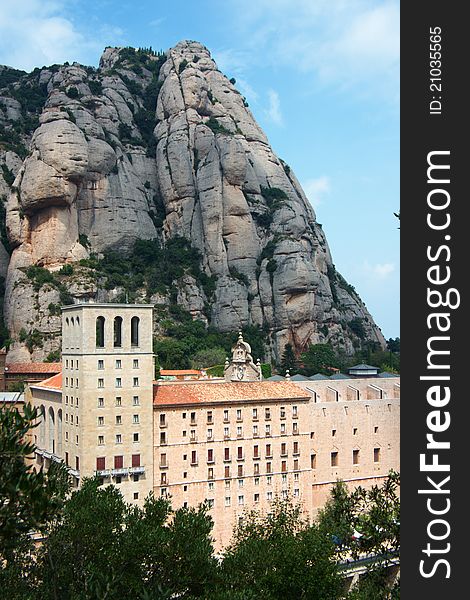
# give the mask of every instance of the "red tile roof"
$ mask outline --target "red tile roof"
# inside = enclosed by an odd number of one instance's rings
[[[306,401],[310,398],[299,386],[290,382],[280,382],[265,381],[261,382],[249,382],[185,383],[157,383],[154,387],[154,406],[236,402],[252,402],[276,400]]]
[[[62,372],[55,375],[38,383],[34,384],[34,387],[38,387],[56,390],[62,390]]]
[[[62,367],[61,363],[7,363],[5,366],[5,371],[12,374],[56,374],[62,371]]]

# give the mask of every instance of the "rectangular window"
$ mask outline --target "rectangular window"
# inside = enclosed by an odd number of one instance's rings
[[[243,427],[239,426],[237,428],[237,437],[240,438],[243,436],[242,432],[242,428]]]
[[[293,406],[292,409],[292,414],[293,418],[297,418],[298,416],[298,408],[297,406]]]
[[[98,360],[98,370],[103,370],[104,368],[104,360]]]
[[[295,422],[293,424],[293,434],[296,435],[297,435],[299,431],[298,428],[298,424],[299,423]]]
[[[192,451],[191,454],[191,464],[193,465],[197,465],[197,451]]]
[[[238,504],[240,505],[244,505],[244,497],[243,495],[239,495],[238,498]]]
[[[67,430],[65,433],[65,441],[67,441],[68,443],[69,439],[69,433]]]
[[[224,449],[224,460],[226,461],[230,461],[230,448],[226,447]]]
[[[228,507],[231,505],[231,498],[230,496],[226,496],[225,499],[225,506]]]
[[[267,485],[272,485],[272,476],[268,476],[267,475],[266,480]]]
[[[65,452],[65,462],[66,466],[69,466],[69,453],[67,452]]]
[[[359,451],[358,449],[354,449],[352,453],[353,463],[355,465],[359,464]]]
[[[104,424],[104,416],[99,416],[98,419],[98,426],[103,426]]]
[[[122,423],[122,416],[120,415],[116,415],[116,425],[121,425]]]
[[[207,432],[207,436],[208,440],[211,440],[213,436],[213,431],[212,429],[208,429]]]
[[[211,466],[209,469],[208,467],[208,479],[210,480],[214,478],[214,470]]]
[[[376,463],[380,462],[380,448],[374,448],[374,462]]]
[[[214,461],[214,453],[213,449],[208,449],[207,460],[208,463],[213,463]]]
[[[116,455],[118,456],[114,456],[114,467],[115,469],[119,469],[123,468],[123,456],[121,455]]]
[[[253,448],[253,458],[259,458],[259,446],[257,445],[256,444]]]
[[[102,398],[98,398],[98,407],[104,407],[104,398],[100,397]]]
[[[214,507],[214,499],[208,499],[207,501],[207,505],[209,509]]]
[[[286,435],[286,425],[285,423],[281,423],[280,430],[281,435]]]
[[[273,493],[270,491],[269,490],[266,494],[266,497],[268,501],[272,501],[273,497]]]
[[[228,422],[229,420],[229,412],[228,410],[224,410],[224,415],[223,419],[224,417],[224,422]]]
[[[259,426],[255,425],[253,427],[253,437],[257,437],[259,436],[258,431],[258,427]]]
[[[231,484],[230,480],[226,480],[225,483],[225,489],[230,489],[231,485]]]
[[[196,424],[196,414],[195,412],[191,412],[190,418],[191,424]]]
[[[259,475],[260,470],[260,466],[259,463],[255,463],[254,466],[254,473],[255,475]]]
[[[254,496],[254,502],[257,503],[258,503],[260,499],[260,495],[259,493],[255,493]]]
[[[122,403],[122,398],[120,397],[115,397],[115,405],[116,407],[120,407]]]
[[[265,408],[265,420],[269,420],[271,419],[271,415],[270,408]]]
[[[265,428],[265,432],[266,436],[270,436],[271,434],[271,428],[269,424],[266,424]]]
[[[207,422],[208,424],[212,424],[213,422],[213,415],[212,411],[207,411]]]
[[[166,415],[162,413],[161,413],[159,417],[160,428],[161,427],[165,427],[166,425]]]
[[[140,404],[139,400],[139,396],[133,396],[133,405],[136,406]]]
[[[286,417],[286,411],[285,407],[280,407],[280,417],[281,419],[285,419]]]
[[[237,471],[237,475],[238,477],[242,477],[243,475],[243,465],[241,464],[239,465],[238,466]]]
[[[160,453],[160,467],[166,467],[167,465],[167,457],[166,453],[162,453],[161,455]]]
[[[139,467],[141,466],[140,461],[140,454],[133,454],[132,453],[131,460],[132,467]]]
[[[357,428],[353,428],[353,436],[357,435],[357,433],[358,429]]]
[[[272,471],[272,464],[271,462],[267,462],[266,465],[266,473],[271,473]]]
[[[116,378],[115,381],[115,387],[120,388],[122,387],[122,379],[120,378]]]
[[[160,484],[163,485],[167,485],[167,474],[166,472],[162,472],[160,476]]]
[[[378,426],[374,426],[374,434],[377,434],[378,432],[378,428],[379,430]]]
[[[282,461],[281,466],[281,470],[282,472],[286,472],[287,470],[287,461]]]
[[[99,378],[98,381],[98,388],[103,388],[104,386],[104,380],[103,378]]]
[[[311,458],[310,456],[311,462],[311,467],[312,469],[316,469],[316,454],[311,454]]]
[[[294,459],[294,470],[299,470],[299,461],[298,459]]]
[[[80,469],[80,460],[78,456],[76,456],[75,466],[77,471],[81,470]]]
[[[281,446],[281,456],[283,456],[287,455],[287,445],[286,443],[282,443]]]
[[[253,408],[252,415],[253,420],[258,420],[258,410],[257,408]]]
[[[133,442],[135,443],[139,442],[139,433],[133,433]]]
[[[133,424],[139,424],[139,416],[138,414],[134,414],[133,417]]]
[[[338,466],[338,452],[336,451],[332,452],[331,453],[331,466],[334,467]]]
[[[266,457],[272,457],[272,453],[271,444],[266,444]]]
[[[336,429],[333,429],[331,433],[332,437],[335,437],[336,433]]]
[[[224,438],[227,439],[230,437],[229,428],[230,427],[224,427]]]
[[[299,444],[296,440],[294,443],[293,441],[293,453],[294,455],[298,455],[299,453]]]
[[[160,432],[160,445],[166,445],[167,441],[166,436],[166,432]]]
[[[96,460],[96,470],[98,471],[105,470],[105,461],[106,461],[105,457],[97,457]]]
[[[236,417],[237,421],[241,421],[242,419],[242,413],[241,409],[237,409],[236,413]]]
[[[138,377],[134,377],[133,380],[133,385],[134,387],[138,387],[139,385],[139,379]]]
[[[104,445],[104,436],[100,435],[99,437],[98,435],[98,445]]]
[[[255,486],[259,486],[260,480],[260,478],[259,477],[255,477],[254,480],[254,484]]]
[[[224,477],[226,478],[230,477],[230,466],[225,466],[224,469]]]
[[[116,437],[116,444],[121,444],[122,442],[122,436],[121,434],[117,434]]]
[[[117,359],[115,363],[115,368],[117,369],[121,369],[122,367],[122,363],[121,359]]]
[[[239,460],[243,460],[243,447],[238,447],[237,450],[237,459]]]
[[[137,359],[133,359],[133,368],[135,369],[139,368],[139,360]]]

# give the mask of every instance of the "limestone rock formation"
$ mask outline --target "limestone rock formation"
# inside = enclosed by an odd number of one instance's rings
[[[222,331],[236,331],[250,324],[265,328],[268,354],[277,361],[288,342],[300,352],[311,343],[330,342],[350,353],[364,339],[384,345],[384,338],[353,288],[335,271],[326,239],[312,208],[291,169],[275,155],[239,91],[218,69],[208,50],[199,43],[183,41],[163,55],[130,49],[106,48],[97,69],[76,64],[39,69],[30,74],[0,68],[0,163],[3,174],[0,181],[6,216],[4,243],[11,252],[6,280],[4,315],[11,336],[10,360],[39,360],[56,347],[60,331],[59,304],[85,298],[108,302],[121,298],[126,288],[119,285],[110,286],[93,277],[89,267],[107,251],[130,253],[136,241],[158,239],[163,244],[177,236],[188,239],[202,257],[202,271],[215,283],[211,293],[188,271],[173,281],[167,294],[192,315]],[[5,271],[6,255],[0,247],[0,274]],[[5,143],[13,124],[20,135]],[[156,294],[141,290],[139,297],[152,301]]]

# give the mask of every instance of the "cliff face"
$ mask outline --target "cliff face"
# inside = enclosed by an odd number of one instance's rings
[[[197,318],[209,323],[220,331],[233,331],[248,325],[264,326],[270,354],[277,360],[288,342],[301,351],[309,344],[328,341],[350,353],[362,339],[384,343],[383,337],[357,294],[334,269],[326,238],[292,170],[273,151],[238,90],[217,68],[207,49],[198,43],[184,41],[164,55],[126,49],[106,48],[98,70],[76,64],[39,69],[30,74],[0,70],[0,161],[4,177],[0,179],[0,194],[9,195],[5,205],[7,242],[11,254],[6,275],[4,317],[11,336],[10,360],[39,360],[59,346],[60,327],[59,304],[85,298],[112,302],[124,290],[118,285],[105,284],[93,269],[94,261],[111,250],[124,255],[133,251],[135,241],[157,239],[163,244],[177,237],[185,238],[201,253],[201,270],[213,283],[210,294],[195,274],[187,270],[172,281],[170,287],[151,295],[144,280],[133,297],[167,307],[171,298]],[[0,248],[0,266],[5,273],[8,256]],[[34,111],[26,104],[29,97],[34,97]]]

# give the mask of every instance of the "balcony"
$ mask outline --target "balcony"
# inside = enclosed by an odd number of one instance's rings
[[[103,470],[97,470],[95,471],[95,475],[101,477],[107,477],[111,476],[111,470],[109,469],[105,469]]]
[[[116,468],[111,470],[111,476],[123,476],[128,475],[129,471],[129,469],[127,468]]]
[[[135,466],[129,468],[129,474],[141,474],[145,473],[145,467],[143,466]]]

